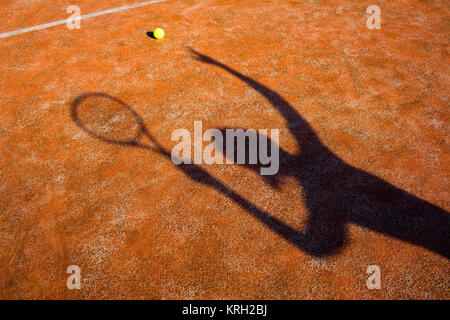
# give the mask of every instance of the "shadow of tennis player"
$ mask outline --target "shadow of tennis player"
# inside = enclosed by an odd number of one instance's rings
[[[320,257],[335,254],[342,248],[346,241],[346,223],[353,223],[389,236],[404,240],[433,251],[449,259],[449,242],[450,220],[447,212],[409,194],[370,174],[346,164],[323,145],[311,127],[280,95],[261,84],[208,57],[190,49],[191,53],[199,60],[221,68],[232,74],[263,95],[285,119],[291,133],[298,143],[301,153],[293,155],[280,149],[280,170],[277,176],[265,178],[274,188],[284,176],[293,176],[306,192],[306,203],[309,213],[307,228],[301,231],[297,230],[248,201],[203,169],[193,164],[181,164],[176,167],[191,179],[214,189],[233,201],[270,229],[300,249],[313,256]],[[171,152],[160,145],[157,141],[147,130],[143,121],[135,111],[121,100],[103,93],[87,93],[75,98],[71,104],[71,115],[74,122],[83,130],[92,136],[105,142],[126,147],[135,147],[157,152],[171,162]],[[105,130],[105,126],[115,125]]]
[[[291,154],[280,148],[280,169],[277,176],[262,176],[274,188],[284,176],[294,177],[304,191],[309,215],[305,230],[297,233],[288,233],[285,237],[289,238],[303,250],[314,256],[324,256],[336,253],[346,243],[346,223],[353,223],[388,236],[406,241],[433,251],[447,258],[450,258],[450,214],[444,210],[412,195],[371,174],[347,164],[325,146],[303,117],[277,93],[256,81],[217,61],[188,47],[194,58],[202,62],[221,68],[242,81],[265,97],[268,101],[283,117],[290,132],[297,142],[299,154]],[[259,166],[248,166],[259,173]],[[289,230],[278,230],[278,232],[285,232]]]

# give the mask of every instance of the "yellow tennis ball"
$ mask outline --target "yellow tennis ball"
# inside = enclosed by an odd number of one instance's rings
[[[154,37],[157,39],[163,39],[165,35],[165,33],[163,29],[161,28],[156,28],[153,32]]]

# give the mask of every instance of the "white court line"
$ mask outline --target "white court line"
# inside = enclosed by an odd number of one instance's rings
[[[141,7],[160,2],[164,2],[166,0],[153,0],[124,6],[115,8],[102,11],[80,16],[79,18],[61,20],[45,24],[35,26],[17,30],[0,34],[0,38],[4,38],[13,36],[25,33],[44,29],[63,24],[67,24],[67,22],[72,21],[78,21],[90,18],[108,14],[117,12],[131,9]]]

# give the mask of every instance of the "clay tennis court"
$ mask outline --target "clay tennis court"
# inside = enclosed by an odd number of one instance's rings
[[[450,299],[450,143],[449,136],[450,32],[448,1],[384,1],[169,0],[81,20],[81,29],[70,30],[65,24],[0,38],[0,299]],[[173,131],[183,127],[193,133],[195,121],[201,121],[204,128],[279,129],[280,167],[276,176],[261,176],[257,167],[237,164],[208,164],[175,165],[168,155],[176,143],[171,138]],[[32,1],[13,0],[0,2],[0,34],[69,18],[66,7],[78,5],[83,15],[138,3],[140,0],[71,1]],[[367,7],[375,4],[381,8],[381,30],[367,29]],[[70,264],[81,267],[81,290],[69,290],[66,284]],[[378,265],[381,271],[381,289],[369,290],[366,284],[369,265]],[[153,39],[146,34],[160,26],[167,33],[163,40]],[[159,151],[146,146],[157,143]],[[128,138],[138,132],[138,138]]]

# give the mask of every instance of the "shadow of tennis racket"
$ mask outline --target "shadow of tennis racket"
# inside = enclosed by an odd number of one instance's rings
[[[110,143],[125,146],[129,146],[138,147],[166,154],[167,152],[156,140],[153,136],[149,134],[142,119],[133,109],[123,102],[116,98],[103,93],[86,93],[76,98],[71,105],[71,115],[73,120],[79,127],[92,136],[100,140]]]
[[[103,93],[94,92],[81,95],[71,102],[71,116],[76,125],[91,136],[105,142],[126,147],[136,147],[159,153],[170,161],[174,160],[170,152],[161,145],[148,131],[141,117],[129,106],[119,99]],[[233,201],[248,212],[263,224],[300,249],[308,251],[307,242],[303,234],[248,201],[197,165],[180,163],[176,167],[193,180],[210,187],[216,190]]]

